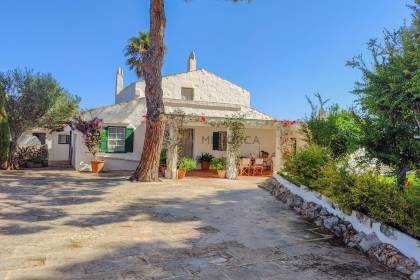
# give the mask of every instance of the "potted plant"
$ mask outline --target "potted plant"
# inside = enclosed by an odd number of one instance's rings
[[[212,160],[210,166],[210,168],[216,170],[220,178],[225,178],[226,174],[226,160],[224,157],[220,157]]]
[[[91,162],[91,168],[93,173],[99,173],[103,171],[104,165],[104,160],[96,158],[96,155],[99,151],[101,137],[100,133],[102,125],[102,120],[95,117],[91,120],[86,121],[80,117],[76,117],[74,122],[72,122],[72,128],[79,130],[82,134],[84,142],[89,152],[95,158]]]
[[[201,169],[204,170],[209,170],[209,166],[211,161],[213,160],[214,156],[208,153],[202,153],[198,158],[198,160],[201,164]]]
[[[194,160],[187,157],[181,157],[178,163],[178,179],[182,179],[185,178],[186,172],[195,168],[196,168],[197,164],[198,163]]]

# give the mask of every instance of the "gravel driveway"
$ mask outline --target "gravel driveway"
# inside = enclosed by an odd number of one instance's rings
[[[354,249],[344,247],[330,235],[298,216],[257,186],[263,178],[249,178],[235,181],[193,178],[177,181],[164,180],[158,183],[131,183],[126,180],[127,174],[106,174],[99,176],[78,173],[70,170],[57,170],[42,169],[34,171],[0,171],[0,279],[213,279],[298,279],[379,279],[407,279],[396,272],[387,272],[385,268]]]

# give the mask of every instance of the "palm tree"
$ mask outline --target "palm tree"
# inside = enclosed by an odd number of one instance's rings
[[[137,75],[143,77],[145,81],[145,91],[147,111],[145,139],[140,161],[138,166],[130,180],[141,181],[158,181],[158,168],[165,127],[165,123],[161,72],[165,50],[164,43],[164,37],[166,21],[164,6],[164,0],[150,0],[150,33],[141,33],[134,40],[132,37],[126,50],[126,54],[128,58],[127,62],[131,68],[136,70]],[[230,0],[236,2],[247,1],[245,0]]]
[[[138,36],[136,36],[130,38],[125,50],[125,55],[127,58],[126,62],[130,69],[131,70],[135,70],[138,78],[143,77],[142,67],[143,57],[149,49],[150,45],[150,32],[139,32]]]

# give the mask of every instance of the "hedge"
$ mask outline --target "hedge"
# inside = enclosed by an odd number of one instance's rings
[[[420,183],[418,179],[415,175],[411,175],[408,182],[411,182],[401,191],[397,185],[395,178],[385,176],[372,172],[368,172],[360,174],[355,174],[348,171],[344,162],[337,162],[332,158],[331,153],[328,149],[317,146],[309,146],[289,158],[286,162],[284,169],[278,173],[294,183],[302,184],[329,197],[331,201],[338,204],[345,212],[350,213],[352,209],[363,213],[379,221],[395,227],[418,238],[420,237]]]

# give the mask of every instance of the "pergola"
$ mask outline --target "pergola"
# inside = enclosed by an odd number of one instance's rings
[[[275,156],[273,159],[273,170],[277,170],[283,165],[282,148],[282,142],[283,126],[282,122],[275,120],[244,119],[215,117],[210,117],[191,115],[168,114],[167,126],[169,139],[167,147],[167,168],[165,173],[165,177],[171,179],[177,179],[178,141],[180,125],[185,126],[197,126],[204,127],[217,126],[222,127],[220,124],[227,120],[234,120],[241,121],[245,128],[262,128],[275,130]],[[230,140],[232,135],[232,130],[229,126],[224,126],[227,132],[227,138],[228,138],[226,151],[227,167],[226,177],[229,179],[237,179],[238,175],[237,164],[237,155],[232,152],[232,144]],[[184,118],[182,125],[177,117]]]

